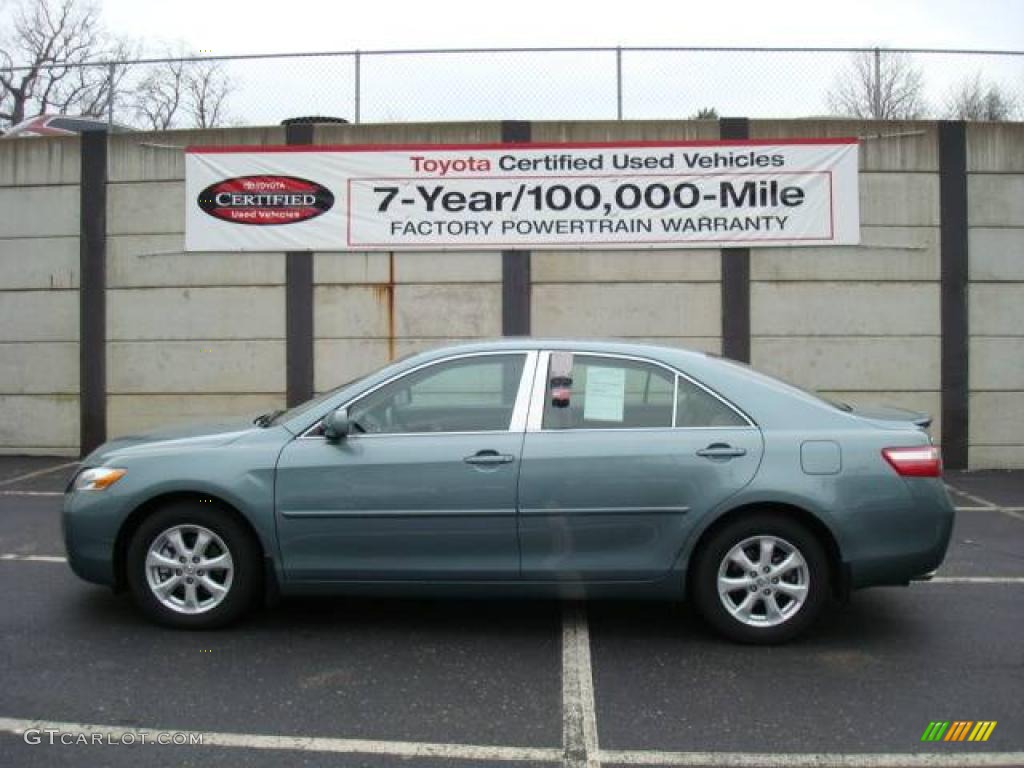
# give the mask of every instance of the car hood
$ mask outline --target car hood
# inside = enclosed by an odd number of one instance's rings
[[[260,428],[249,419],[207,424],[194,424],[167,428],[116,438],[101,445],[82,461],[82,466],[95,466],[112,457],[145,452],[210,447],[216,447],[234,442],[244,435]]]
[[[850,405],[850,413],[876,423],[882,423],[881,426],[892,426],[891,422],[898,422],[903,424],[910,423],[922,428],[928,428],[932,422],[932,418],[929,414],[898,407],[881,405],[873,406]]]

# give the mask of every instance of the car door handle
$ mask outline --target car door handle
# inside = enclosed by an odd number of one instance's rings
[[[735,447],[722,443],[715,443],[695,452],[699,456],[711,459],[729,459],[739,457],[746,455],[746,449]]]
[[[473,465],[486,465],[484,466],[505,464],[513,462],[516,458],[512,455],[506,454],[501,454],[492,450],[484,450],[472,455],[464,458],[464,462]]]

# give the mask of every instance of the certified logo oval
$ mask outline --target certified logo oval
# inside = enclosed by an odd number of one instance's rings
[[[203,211],[216,218],[234,223],[250,225],[279,225],[297,223],[317,217],[330,210],[334,203],[334,195],[329,189],[315,182],[297,177],[272,175],[254,175],[226,179],[207,187],[198,196],[198,205]]]

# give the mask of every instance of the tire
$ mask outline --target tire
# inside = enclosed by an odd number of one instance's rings
[[[691,583],[691,595],[700,613],[718,633],[733,641],[751,644],[775,644],[789,641],[807,630],[821,614],[830,593],[828,560],[821,543],[806,527],[789,518],[769,513],[757,513],[734,520],[713,533],[697,552]],[[764,572],[766,552],[771,562],[768,572]]]
[[[196,501],[175,502],[160,508],[143,521],[130,540],[126,558],[126,578],[136,604],[147,617],[165,626],[186,629],[212,629],[224,626],[240,618],[253,604],[262,586],[261,560],[258,546],[251,533],[227,512],[211,503]]]

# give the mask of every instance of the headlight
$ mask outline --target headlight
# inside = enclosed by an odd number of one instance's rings
[[[104,467],[97,467],[82,471],[75,479],[72,487],[72,491],[89,490],[104,490],[115,483],[126,474],[126,470]]]

